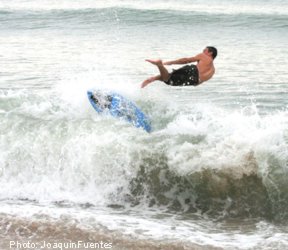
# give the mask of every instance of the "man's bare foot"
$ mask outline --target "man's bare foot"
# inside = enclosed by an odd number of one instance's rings
[[[142,82],[141,87],[142,88],[146,87],[146,86],[154,81],[155,81],[154,77],[151,77]]]
[[[146,59],[146,61],[151,63],[157,66],[159,66],[163,65],[163,64],[162,60],[158,59],[154,60],[148,59]]]

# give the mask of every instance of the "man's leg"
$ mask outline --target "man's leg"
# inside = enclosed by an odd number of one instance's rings
[[[161,80],[161,76],[159,75],[155,76],[149,78],[142,82],[141,87],[142,88],[143,88],[149,84],[157,80]]]
[[[154,81],[158,80],[163,81],[167,81],[169,79],[170,75],[168,71],[164,66],[162,62],[162,60],[145,60],[157,66],[160,72],[160,75],[155,76],[147,79],[141,84],[142,89],[143,88]]]

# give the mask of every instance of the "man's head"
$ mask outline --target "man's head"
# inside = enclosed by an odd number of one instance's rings
[[[214,47],[208,46],[204,49],[204,53],[208,55],[212,56],[213,60],[216,58],[217,54],[217,49]]]

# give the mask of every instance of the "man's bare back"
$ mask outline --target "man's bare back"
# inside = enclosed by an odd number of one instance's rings
[[[199,77],[200,83],[201,83],[210,79],[214,75],[215,71],[214,65],[213,62],[213,58],[210,58],[212,57],[208,55],[204,52],[195,57],[199,58],[198,62],[196,66],[197,66],[199,73]]]
[[[164,81],[166,84],[174,86],[187,86],[191,85],[196,86],[212,78],[215,72],[215,68],[213,62],[214,59],[217,55],[217,50],[213,47],[206,47],[203,52],[193,57],[185,58],[178,59],[178,60],[163,62],[160,60],[145,60],[157,66],[160,72],[160,75],[154,76],[147,79],[143,82],[141,86],[142,88],[153,82],[157,80]],[[188,64],[193,62],[197,62],[197,66],[193,65],[185,66],[179,69],[174,71],[170,74],[164,65],[181,64]]]

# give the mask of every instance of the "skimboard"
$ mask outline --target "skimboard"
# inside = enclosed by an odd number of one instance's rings
[[[142,112],[140,108],[137,107],[134,103],[123,96],[117,93],[111,92],[105,92],[101,90],[88,90],[87,92],[88,98],[93,108],[99,113],[108,113],[114,117],[117,118],[123,119],[132,124],[138,128],[142,128],[149,133],[151,130],[151,123],[147,116]]]

